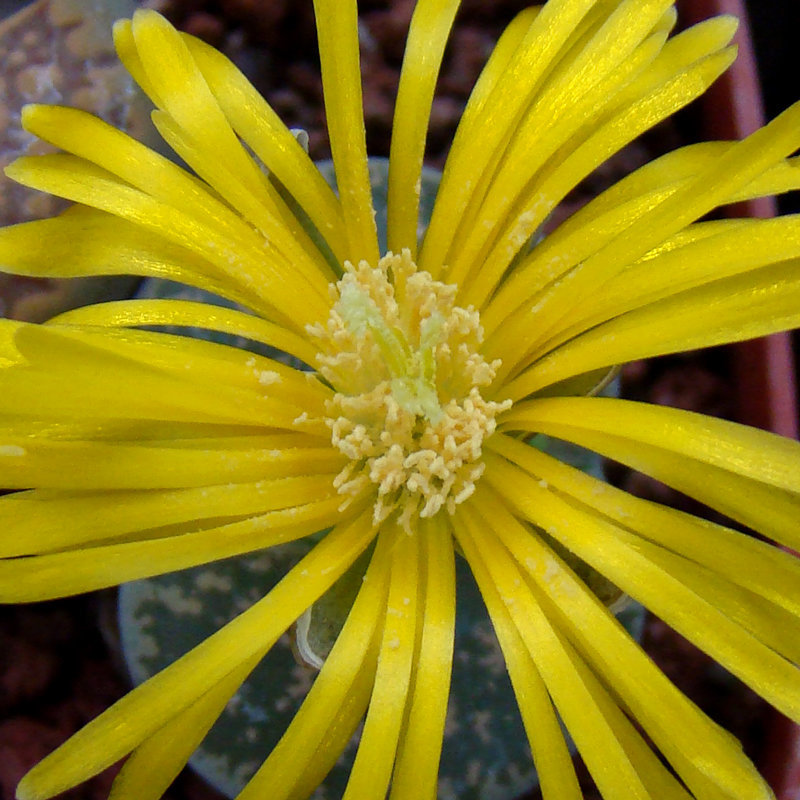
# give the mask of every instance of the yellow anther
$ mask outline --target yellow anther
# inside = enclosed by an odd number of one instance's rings
[[[457,504],[470,497],[482,472],[481,453],[483,440],[495,430],[497,414],[511,405],[485,400],[479,390],[492,382],[499,362],[487,363],[479,351],[483,335],[477,311],[455,306],[455,288],[433,280],[429,273],[418,271],[407,250],[398,255],[388,253],[374,268],[365,262],[345,265],[345,274],[331,291],[335,302],[326,325],[310,330],[320,341],[319,371],[337,391],[327,408],[332,443],[351,460],[334,483],[341,494],[362,491],[367,480],[376,486],[374,518],[378,523],[397,510],[401,524],[409,528],[414,516],[429,517],[446,508],[451,514]]]

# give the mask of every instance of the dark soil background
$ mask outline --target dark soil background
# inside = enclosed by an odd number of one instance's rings
[[[15,784],[28,768],[125,692],[128,684],[107,643],[113,639],[113,592],[0,610],[0,798],[12,800]],[[176,24],[224,50],[246,72],[289,125],[307,129],[312,157],[328,157],[311,0],[162,0],[157,4]],[[657,619],[650,618],[645,632],[644,645],[671,678],[715,719],[742,739],[748,752],[758,760],[765,746],[765,705]],[[497,36],[514,14],[530,4],[524,0],[465,0],[447,52],[432,115],[428,164],[440,167],[470,89]],[[733,416],[731,374],[727,351],[723,348],[628,365],[622,373],[626,396],[727,417]],[[370,154],[387,156],[394,94],[413,0],[362,0],[362,11],[366,113]],[[798,97],[797,47],[790,48],[788,31],[797,31],[797,4],[791,0],[751,0],[758,55],[766,74],[768,116],[773,116]],[[691,114],[677,127],[666,124],[631,146],[572,193],[561,217],[649,158],[677,145],[691,122]],[[648,479],[609,464],[610,478],[636,493],[697,512],[697,504]],[[171,800],[213,800],[220,796],[186,770],[165,796]],[[62,796],[71,800],[100,800],[107,797],[114,769]],[[589,779],[585,778],[587,799],[597,797]]]

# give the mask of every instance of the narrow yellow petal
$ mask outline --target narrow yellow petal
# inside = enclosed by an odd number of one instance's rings
[[[563,800],[583,800],[583,794],[578,784],[571,756],[565,741],[563,732],[543,679],[524,643],[481,558],[477,555],[470,559],[470,567],[479,586],[501,647],[531,748],[544,798],[557,797]],[[464,549],[465,553],[476,552],[468,546]]]
[[[718,510],[723,514],[794,550],[800,550],[800,537],[797,530],[796,521],[800,512],[800,499],[795,492],[779,489],[749,477],[739,475],[730,470],[693,460],[669,450],[604,434],[588,445],[593,449],[645,473]]]
[[[541,349],[545,352],[564,340],[560,334],[569,327],[573,315],[590,295],[599,291],[608,280],[663,241],[730,198],[766,170],[781,162],[795,151],[800,143],[800,103],[796,103],[767,125],[733,146],[679,189],[632,223],[622,234],[614,238],[583,263],[573,281],[564,281],[550,292],[546,299],[546,306],[539,311]],[[712,56],[699,63],[711,65],[725,55],[724,51],[718,56]],[[591,138],[583,147],[594,147]]]
[[[113,24],[113,39],[118,58],[136,83],[148,97],[152,99],[155,105],[160,105],[159,99],[155,90],[148,77],[141,60],[133,33],[132,19],[120,19]]]
[[[340,201],[342,205],[349,243],[348,258],[354,265],[363,259],[375,266],[378,260],[377,236],[367,159],[360,70],[357,9],[355,0],[315,0],[314,4],[328,129]]]
[[[514,143],[498,163],[492,202],[503,204],[520,195],[509,210],[513,218],[510,226],[501,214],[497,219],[503,222],[481,246],[477,232],[491,223],[469,211],[457,238],[473,244],[458,244],[463,249],[453,280],[471,269],[470,296],[462,302],[480,305],[516,254],[570,189],[627,142],[698,95],[730,62],[730,55],[709,61],[704,58],[726,46],[735,31],[736,21],[731,18],[718,18],[677,36],[663,45],[672,14],[668,9],[662,22],[650,30],[638,4],[621,4],[601,28],[602,14],[557,66],[514,137]],[[631,32],[645,39],[618,67],[605,76],[596,70],[591,44],[607,53],[604,63],[620,57],[619,49],[631,46]],[[585,71],[588,58],[589,69],[582,82],[577,77],[582,63]],[[468,247],[473,246],[472,267],[465,263]],[[640,27],[626,23],[626,16],[632,13]],[[487,183],[480,191],[490,200]],[[548,157],[557,152],[557,158],[547,164]],[[524,171],[517,169],[520,163],[527,165]],[[475,248],[483,246],[482,257]],[[608,41],[618,43],[609,49]]]
[[[183,39],[214,96],[231,125],[253,151],[304,210],[341,262],[346,258],[346,234],[341,206],[331,189],[296,138],[244,76],[222,53],[193,37],[184,35]]]
[[[493,437],[487,446],[569,498],[570,502],[577,502],[603,515],[616,524],[700,564],[796,615],[800,615],[800,600],[796,588],[800,583],[800,559],[752,536],[634,496],[546,454],[509,436],[501,434]]]
[[[453,657],[455,617],[455,570],[453,544],[449,525],[440,519],[420,520],[419,534],[421,541],[424,585],[420,601],[418,624],[421,628],[419,652],[414,669],[408,716],[392,781],[390,800],[435,800],[441,746],[443,739]]]
[[[741,251],[742,261],[720,264],[718,281],[711,275],[702,275],[709,267],[708,263],[698,268],[700,285],[680,291],[682,287],[659,286],[660,280],[653,281],[652,289],[655,299],[625,313],[625,306],[637,304],[639,298],[631,299],[627,289],[622,292],[621,315],[594,327],[590,319],[578,323],[560,338],[575,337],[535,362],[505,387],[506,396],[517,400],[564,379],[600,368],[639,359],[750,339],[800,326],[800,278],[798,274],[799,257],[725,277],[726,269],[746,268],[756,257],[745,249]],[[633,277],[629,293],[651,291]],[[598,317],[613,314],[602,300]],[[800,254],[800,245],[789,240],[786,247]],[[769,245],[763,250],[767,259],[774,248]],[[691,266],[691,253],[685,262]],[[682,249],[674,252],[678,259]]]
[[[590,125],[597,125],[607,111],[608,98],[616,95],[619,89],[648,68],[664,43],[664,34],[650,36],[618,67],[579,97],[566,99],[560,95],[543,97],[529,113],[528,124],[518,133],[503,160],[505,168],[499,169],[472,229],[454,260],[455,269],[451,277],[463,274],[462,282],[467,286],[461,303],[483,307],[512,261],[541,226],[550,210],[547,204],[534,205],[533,200],[538,194],[539,184],[581,140],[582,132]],[[475,225],[482,225],[490,235],[477,236]],[[508,168],[519,163],[526,163],[526,171]],[[539,121],[543,118],[553,120],[544,129]]]
[[[217,384],[221,391],[249,393],[269,399],[278,399],[311,416],[323,415],[325,400],[331,397],[332,390],[311,374],[291,367],[281,361],[235,347],[210,341],[167,333],[115,328],[107,329],[49,325],[42,339],[49,339],[49,344],[55,352],[61,347],[66,354],[71,346],[90,348],[101,357],[105,354],[172,375],[176,379],[197,383],[200,392],[210,384]],[[29,326],[19,333],[20,347],[33,356],[35,345],[27,343],[36,338],[36,328]],[[251,404],[242,397],[242,406]]]
[[[365,712],[373,686],[381,637],[381,625],[388,592],[393,536],[383,531],[379,536],[361,587],[352,608],[338,637],[311,689],[284,735],[236,800],[260,800],[268,791],[270,800],[305,797],[311,794],[348,742],[353,731]]]
[[[372,796],[384,796],[389,786],[403,721],[409,698],[409,690],[415,658],[415,645],[418,610],[419,541],[417,537],[408,536],[399,531],[393,550],[389,590],[374,687],[357,754],[344,795],[342,800],[359,800]],[[421,792],[426,795],[429,788],[422,786]]]
[[[642,544],[638,538],[596,516],[573,507],[515,469],[494,462],[491,478],[495,488],[501,487],[516,510],[544,530],[681,633],[694,642],[783,713],[796,720],[800,718],[800,670],[683,584],[678,576],[647,557],[654,545]],[[541,575],[532,575],[552,597],[564,624],[572,625],[596,667],[610,680],[665,754],[678,745],[670,741],[681,716],[689,711],[678,709],[674,688],[659,687],[652,666],[622,628],[589,592],[577,593],[567,572],[556,578],[554,565],[546,560],[528,530],[504,522],[502,529],[498,523],[498,535],[528,569],[536,569]],[[680,729],[688,732],[691,719],[681,721]],[[699,741],[709,735],[696,728]],[[602,647],[597,645],[601,637],[605,640]],[[703,745],[710,752],[710,740]],[[718,757],[727,758],[721,750]]]
[[[182,525],[190,532],[213,522],[219,524],[270,511],[305,504],[331,495],[335,473],[310,477],[282,477],[250,483],[213,484],[191,489],[130,491],[49,492],[40,490],[14,493],[0,498],[0,556],[5,558],[71,549],[95,542],[108,543],[113,540],[128,539],[139,532],[167,528],[171,533],[176,525]],[[279,472],[280,458],[277,464],[267,465],[267,471]],[[71,463],[72,471],[80,470],[81,461]],[[215,480],[224,480],[224,468]],[[138,538],[150,538],[145,534]]]
[[[199,745],[230,699],[255,665],[258,659],[251,658],[225,677],[192,705],[166,724],[138,747],[127,760],[112,785],[109,800],[159,800]]]
[[[289,278],[285,267],[265,257],[264,239],[257,232],[242,224],[237,239],[208,226],[208,217],[199,219],[118,180],[109,173],[70,155],[55,154],[21,158],[5,169],[8,175],[22,184],[119,216],[196,253],[209,261],[236,285],[240,284],[260,297],[274,309],[273,313],[297,329],[327,317],[329,303],[314,292],[310,292],[303,282]]]
[[[442,182],[421,255],[421,263],[428,269],[439,270],[447,261],[448,252],[459,229],[452,221],[462,219],[485,172],[505,146],[526,108],[550,69],[575,32],[581,21],[596,4],[598,0],[552,0],[544,5],[532,21],[505,67],[501,80],[493,81],[486,88],[491,89],[477,108],[469,123],[470,134],[469,141],[458,133],[446,165]],[[506,61],[507,53],[504,49],[502,61]]]
[[[172,368],[168,362],[149,364],[141,360],[148,358],[145,347],[132,359],[128,354],[116,352],[111,337],[66,336],[66,330],[51,326],[27,325],[16,333],[16,342],[22,355],[37,366],[7,368],[0,403],[0,409],[5,413],[42,419],[145,419],[196,422],[237,422],[262,427],[271,426],[294,430],[302,409],[281,397],[283,378],[275,382],[272,369],[267,370],[267,386],[253,369],[242,371],[240,378],[251,382],[252,386],[216,385],[203,381],[200,372],[207,368],[214,370],[213,363],[201,358],[187,360],[187,375],[182,375],[179,366],[180,348],[173,353]],[[311,420],[303,427],[324,436],[326,427],[322,419]],[[229,371],[223,362],[217,362],[217,370]],[[65,394],[58,389],[69,384],[72,390]],[[199,372],[191,376],[192,362]],[[154,347],[154,356],[165,354]],[[187,341],[184,337],[171,337]]]
[[[176,151],[229,201],[238,214],[218,199],[199,181],[166,159],[110,125],[80,110],[54,106],[29,105],[23,110],[22,123],[29,132],[116,175],[135,187],[181,210],[237,239],[250,234],[240,217],[244,216],[263,232],[267,239],[290,259],[295,269],[304,267],[312,289],[324,295],[326,282],[333,278],[329,271],[317,272],[314,264],[325,266],[321,256],[307,238],[301,241],[302,229],[296,223],[291,235],[279,217],[283,202],[254,165],[250,164],[250,170],[257,170],[259,192],[242,184],[242,174],[230,172],[228,161],[219,159],[219,151],[213,149],[214,158],[207,157],[208,141],[190,151],[186,148],[175,147]],[[207,134],[208,114],[204,112],[202,131]],[[167,24],[157,15],[153,15],[160,21],[159,26]],[[211,174],[202,172],[204,163]],[[163,112],[156,112],[155,122]]]
[[[582,445],[652,476],[778,542],[796,550],[800,549],[796,520],[800,511],[800,499],[792,483],[798,479],[793,467],[797,443],[747,427],[673,409],[641,405],[627,401],[612,401],[611,411],[625,409],[624,419],[616,418],[613,431],[570,427],[587,413],[593,418],[596,399],[583,398],[577,401],[592,404],[568,410],[569,426],[552,427],[550,422],[531,418],[522,427],[531,430],[539,430]],[[560,398],[553,407],[550,399],[517,405],[510,415],[531,406],[567,411],[570,399]],[[642,419],[641,412],[652,429],[639,438],[620,435],[627,430],[632,417]],[[691,431],[687,439],[682,435],[684,423],[688,423]],[[605,414],[601,413],[594,421],[602,428]],[[516,430],[519,426],[513,422],[509,427]]]
[[[452,178],[453,172],[452,165],[460,160],[459,154],[465,148],[469,148],[480,127],[480,120],[485,105],[498,83],[502,79],[533,21],[542,9],[538,6],[534,6],[520,12],[505,29],[491,53],[488,61],[481,72],[468,100],[466,107],[459,122],[455,138],[450,149],[450,153],[438,193],[433,215],[441,222],[442,218],[436,209],[452,201],[447,199],[457,187]],[[423,246],[418,258],[418,262],[421,268],[438,278],[445,266],[444,262],[432,260],[436,255],[431,256],[432,244],[425,244],[430,226],[424,235]],[[483,190],[476,186],[472,190],[477,195],[483,195]],[[436,234],[431,235],[431,243]]]
[[[503,428],[516,430],[519,422],[527,429],[541,432],[581,444],[591,439],[590,447],[606,436],[651,446],[779,488],[796,493],[800,492],[800,479],[796,467],[800,451],[800,443],[774,434],[736,423],[688,411],[615,398],[545,398],[524,403],[513,408],[503,420]]]
[[[725,221],[695,224],[685,231],[685,243],[671,241],[662,253],[649,254],[608,283],[597,304],[605,306],[592,311],[574,325],[581,332],[627,311],[712,281],[729,277],[783,261],[800,258],[800,215],[788,215],[775,219],[734,220],[731,226]],[[613,297],[614,312],[610,311],[605,297]],[[668,283],[663,276],[668,274],[672,280]]]
[[[273,315],[273,309],[252,288],[248,289],[223,275],[210,261],[188,249],[142,227],[102,211],[80,206],[74,206],[58,217],[19,224],[0,229],[0,270],[38,277],[68,278],[85,276],[126,274],[170,279],[214,293],[266,315]]]
[[[511,218],[515,220],[519,198],[538,171],[557,151],[563,160],[563,148],[578,130],[585,140],[584,128],[600,116],[611,98],[657,55],[666,38],[664,32],[651,37],[653,27],[672,0],[624,0],[592,34],[586,43],[580,43],[555,69],[515,131],[481,207],[480,213],[464,237],[450,251],[448,280],[467,283],[467,276],[475,273],[480,283],[487,282],[483,261],[499,226],[507,225]],[[526,230],[513,237],[513,243],[504,264],[491,262],[491,282],[495,282],[516,253],[542,221],[529,214],[531,221],[525,223]],[[477,298],[465,295],[464,304],[475,303]],[[470,293],[477,293],[470,281]],[[649,44],[641,46],[647,38]]]
[[[19,332],[26,325],[22,321],[3,320],[0,324],[0,369],[5,369],[17,366],[21,366],[26,365],[27,361],[18,348],[16,341],[17,336]]]
[[[205,151],[216,153],[246,189],[256,195],[265,196],[266,178],[239,141],[209,89],[180,34],[157,12],[147,9],[135,11],[132,21],[132,33],[139,58],[158,106],[168,112],[181,128],[203,140]]]
[[[734,142],[709,142],[682,147],[646,164],[593,199],[541,241],[500,288],[497,295],[482,313],[482,321],[487,332],[506,322],[505,318],[513,307],[589,256],[628,227],[631,223],[680,188],[681,183],[689,180],[734,146]],[[768,169],[730,197],[726,202],[737,202],[800,188],[800,159],[793,157]],[[693,226],[675,235],[680,238],[688,230],[721,224],[716,222]],[[696,29],[695,26],[669,42],[667,47]],[[741,221],[725,220],[724,225],[731,226]],[[661,252],[663,242],[654,252]]]
[[[373,537],[371,510],[355,520],[336,527],[262,599],[223,628],[170,666],[132,691],[39,763],[24,777],[17,789],[18,800],[44,800],[85,780],[125,756],[249,659],[262,657],[296,618],[337,580],[367,546]]]
[[[789,612],[755,594],[732,584],[726,580],[714,569],[701,567],[689,560],[657,546],[636,540],[636,545],[650,560],[662,569],[677,578],[693,592],[784,658],[796,665],[800,664],[800,615]]]
[[[227,524],[206,526],[200,521],[189,524],[186,532],[159,538],[104,545],[36,556],[0,560],[0,602],[29,602],[67,596],[117,585],[121,583],[192,567],[295,540],[329,527],[341,517],[341,497],[334,495],[298,506],[281,509]]]
[[[700,95],[728,68],[735,58],[735,51],[730,48],[710,55],[688,66],[682,71],[655,85],[651,85],[649,71],[644,71],[641,81],[634,82],[640,93],[633,97],[629,103],[609,109],[610,113],[596,123],[596,130],[588,138],[579,136],[572,152],[532,186],[525,202],[519,210],[519,218],[529,227],[528,217],[534,212],[541,223],[573,187],[616,152],[637,136],[686,105]],[[615,240],[614,246],[620,254],[613,263],[620,267],[629,253],[622,253]],[[515,234],[512,228],[499,243],[495,250],[507,240],[513,242]],[[549,318],[540,310],[541,325],[548,331]],[[656,244],[654,232],[663,230],[655,226],[645,228]],[[628,227],[619,241],[627,241]],[[553,308],[562,314],[564,309],[554,304]],[[501,249],[500,256],[506,257]]]
[[[240,214],[243,221],[252,225],[261,237],[265,257],[282,265],[287,280],[293,280],[324,297],[327,293],[327,284],[336,277],[327,260],[271,181],[265,179],[262,192],[256,193],[241,181],[240,176],[232,171],[216,152],[207,150],[208,144],[201,138],[197,138],[182,128],[165,111],[157,110],[151,114],[152,122],[169,147]]]
[[[390,155],[388,186],[388,213],[387,234],[389,251],[398,253],[407,247],[411,252],[412,258],[416,258],[419,208],[419,190],[428,123],[435,86],[445,46],[460,0],[423,0],[415,6],[408,35],[395,106]]]
[[[517,520],[496,495],[491,507],[491,527],[538,587],[535,594],[554,627],[570,639],[587,660],[587,664],[600,680],[605,680],[666,756],[677,766],[688,760],[725,791],[740,793],[743,798],[768,798],[766,785],[733,738],[704,715],[670,683],[613,616],[536,535]],[[511,496],[512,503],[528,517],[533,507],[542,508],[536,522],[585,559],[586,547],[575,550],[573,538],[568,541],[561,535],[566,528],[578,538],[591,542],[604,561],[612,562],[618,555],[609,543],[614,538],[602,536],[602,542],[595,539],[599,528],[586,516],[579,521],[549,492],[533,480],[519,480],[519,473],[512,470],[497,470],[507,496],[510,481],[515,480]],[[632,573],[628,563],[629,581],[654,586],[654,577],[641,572]],[[707,611],[701,603],[678,611],[687,617]],[[520,503],[520,490],[528,491],[531,502]],[[510,609],[512,616],[525,613],[515,603]],[[721,614],[715,614],[723,624],[731,625]],[[617,575],[601,568],[613,581]],[[673,735],[676,729],[683,731],[679,740]],[[600,693],[596,700],[602,707],[604,703]],[[659,591],[664,589],[664,581],[658,581]],[[641,770],[642,778],[650,770]]]
[[[214,196],[193,176],[164,157],[100,119],[82,110],[60,106],[28,105],[23,108],[21,121],[27,131],[63,150],[98,166],[140,190],[177,207],[231,235],[241,234],[242,224],[236,213]]]
[[[183,38],[159,14],[144,10],[135,13],[132,25],[119,25],[115,35],[121,55],[133,74],[157,105],[168,113],[156,112],[154,119],[159,129],[180,155],[234,207],[265,234],[271,247],[275,247],[295,268],[286,272],[286,280],[296,279],[302,273],[313,291],[324,295],[325,283],[332,277],[324,260],[275,189],[243,147],[208,86]],[[317,174],[316,188],[324,183]],[[285,135],[291,136],[284,126]]]
[[[603,689],[589,671],[584,669],[580,658],[551,620],[547,616],[524,583],[523,576],[494,536],[466,511],[459,509],[458,523],[454,530],[466,557],[479,580],[482,571],[487,577],[485,584],[479,586],[486,602],[494,606],[504,605],[535,663],[556,706],[597,785],[603,795],[638,800],[657,800],[644,784],[630,753],[623,744],[616,715],[609,715],[598,700]],[[485,570],[474,568],[481,561]]]
[[[482,313],[482,321],[489,334],[505,322],[510,311],[533,296],[558,277],[579,264],[624,230],[634,221],[650,210],[733,146],[730,142],[710,142],[683,147],[649,162],[596,197],[572,215],[539,243],[502,285],[497,294]],[[795,164],[785,161],[770,169],[729,200],[736,201],[777,192],[784,186],[800,180],[800,171]],[[731,220],[725,220],[727,225],[736,224]]]
[[[190,301],[162,299],[124,300],[91,305],[65,312],[48,321],[56,324],[118,327],[149,326],[179,326],[215,331],[261,343],[294,356],[310,366],[315,364],[317,351],[306,339],[277,324],[253,315],[225,307]]]
[[[733,196],[730,202],[737,202],[765,196],[777,195],[800,189],[800,156],[788,159],[769,169],[765,170],[763,174],[757,177]]]
[[[13,436],[26,436],[32,439],[49,439],[55,441],[92,441],[130,444],[202,449],[208,445],[212,450],[228,445],[233,449],[246,449],[251,437],[266,435],[263,426],[238,424],[147,419],[113,420],[89,417],[79,418],[60,417],[45,419],[28,416],[18,410],[3,416],[0,428],[3,435]],[[320,446],[320,438],[307,431],[277,434],[270,431],[267,439],[277,448]],[[321,438],[327,442],[331,439],[329,434]],[[0,332],[6,327],[0,324]]]

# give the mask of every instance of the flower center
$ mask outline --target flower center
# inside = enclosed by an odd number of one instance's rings
[[[485,401],[480,390],[491,384],[500,361],[489,363],[478,352],[483,335],[478,312],[455,306],[456,287],[433,280],[429,273],[418,270],[407,249],[400,254],[386,254],[374,268],[364,261],[355,266],[346,262],[344,277],[331,288],[334,305],[326,324],[309,329],[320,342],[319,371],[337,392],[327,407],[333,445],[351,460],[336,478],[336,488],[349,499],[360,495],[371,483],[378,489],[373,511],[376,525],[397,510],[400,522],[408,531],[413,516],[430,517],[445,507],[450,513],[472,493],[485,465],[481,462],[482,441],[495,430],[497,414],[512,403]]]

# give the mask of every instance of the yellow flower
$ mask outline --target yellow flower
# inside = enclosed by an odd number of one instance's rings
[[[116,273],[167,277],[218,293],[253,313],[175,300],[131,300],[79,308],[40,326],[5,320],[0,327],[0,486],[23,490],[0,499],[0,598],[8,603],[69,595],[253,551],[331,529],[274,589],[214,636],[118,702],[34,768],[18,786],[20,800],[52,797],[130,754],[115,784],[114,798],[158,799],[248,673],[289,626],[373,545],[362,589],[299,714],[239,798],[303,798],[313,791],[366,716],[345,798],[434,798],[453,647],[456,550],[469,562],[498,633],[546,799],[581,797],[557,711],[606,798],[769,798],[771,793],[737,744],[673,687],[557,552],[570,551],[690,638],[784,713],[800,720],[800,568],[796,559],[762,540],[632,497],[527,445],[533,432],[565,439],[640,469],[788,547],[799,548],[800,445],[760,431],[678,410],[581,394],[626,360],[763,335],[800,324],[800,219],[696,221],[721,204],[799,188],[800,104],[742,143],[718,142],[679,149],[632,174],[579,211],[532,249],[527,245],[553,208],[579,180],[627,142],[698,95],[732,62],[735,20],[721,16],[668,39],[676,14],[667,0],[554,0],[521,13],[504,33],[474,90],[451,149],[430,224],[418,248],[418,198],[427,116],[456,0],[419,0],[413,16],[398,94],[390,163],[387,254],[378,249],[365,149],[355,0],[315,0],[323,81],[338,197],[264,100],[222,55],[144,10],[114,28],[120,58],[157,107],[153,122],[193,175],[87,114],[61,107],[26,107],[23,125],[64,153],[19,159],[7,172],[17,181],[77,203],[59,218],[11,227],[0,233],[0,262],[19,274],[59,277]],[[192,326],[238,335],[290,354],[314,372],[228,346],[145,329],[155,325]]]

